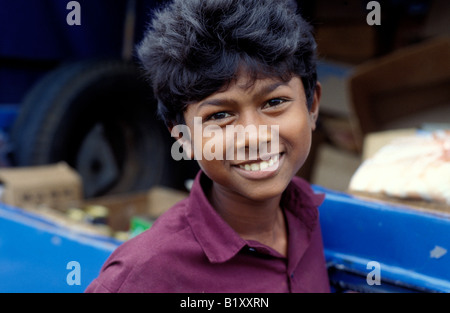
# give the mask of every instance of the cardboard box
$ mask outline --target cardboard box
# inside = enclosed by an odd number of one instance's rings
[[[176,203],[186,198],[189,193],[161,186],[156,186],[147,191],[103,196],[95,198],[84,199],[82,193],[82,177],[65,163],[61,162],[57,164],[41,166],[28,167],[6,168],[0,170],[0,197],[1,201],[45,218],[61,226],[77,232],[108,236],[115,236],[129,231],[133,217],[140,217],[155,220]],[[101,216],[94,216],[93,212],[103,212]],[[120,240],[125,240],[122,235]]]
[[[70,206],[78,206],[82,199],[82,180],[79,174],[65,163],[61,162],[56,164],[43,166],[8,168],[0,169],[0,182],[2,186],[2,190],[0,199],[4,203],[23,208],[33,208],[41,206],[45,206],[59,210],[63,210]]]
[[[378,132],[367,134],[364,140],[362,155],[362,161],[366,160],[375,155],[376,152],[388,144],[393,140],[401,137],[414,135],[417,131],[417,129],[412,128],[410,129],[405,129],[393,130]]]
[[[369,12],[366,8],[366,2],[359,0],[336,0],[332,1],[324,0],[315,0],[314,3],[315,18],[321,22],[337,22],[335,21],[344,22],[351,22],[364,21],[366,20],[366,16]]]
[[[342,117],[349,117],[352,113],[352,111],[348,86],[348,80],[354,70],[355,66],[345,63],[334,62],[327,60],[319,60],[317,67],[317,71],[318,79],[322,86],[322,90],[320,102],[320,114],[324,113],[327,114]]]
[[[323,58],[336,60],[351,63],[360,63],[368,60],[376,56],[379,52],[377,29],[367,24],[364,19],[364,22],[352,23],[346,21],[342,22],[325,23],[316,27],[316,39],[319,56]]]
[[[417,128],[422,125],[409,125],[402,123],[400,127],[396,127],[395,123],[401,119],[405,119],[415,115],[423,118],[428,110],[436,109],[442,111],[449,107],[450,101],[450,51],[450,38],[439,38],[402,49],[381,58],[364,63],[356,68],[349,79],[349,85],[351,97],[351,104],[357,120],[357,130],[358,140],[361,146],[365,135],[369,133],[398,128]],[[434,120],[424,119],[421,123],[441,122],[437,119],[449,119],[445,114],[435,114]]]
[[[156,219],[176,203],[184,199],[188,196],[189,193],[161,186],[156,186],[147,191],[120,195],[110,195],[86,200],[82,206],[84,208],[95,205],[100,205],[105,207],[109,210],[108,219],[108,226],[110,226],[113,231],[127,231],[130,226],[130,222],[133,216],[147,216],[152,219]]]
[[[369,12],[366,8],[366,2],[359,0],[340,0],[332,1],[318,0],[313,3],[314,13],[315,35],[318,47],[319,56],[323,58],[352,63],[360,63],[369,59],[379,54],[380,48],[379,27],[368,25],[366,19]]]

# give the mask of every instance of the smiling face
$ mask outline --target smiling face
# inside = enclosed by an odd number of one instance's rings
[[[223,151],[223,157],[212,159],[208,157],[197,158],[200,166],[204,172],[213,182],[214,191],[224,193],[229,197],[245,198],[255,201],[261,201],[280,196],[307,158],[311,143],[311,132],[314,130],[318,112],[320,93],[320,85],[318,84],[311,109],[308,111],[302,80],[296,76],[286,82],[272,78],[257,79],[253,84],[248,85],[249,77],[242,73],[226,89],[217,92],[199,102],[190,104],[184,114],[186,124],[193,135],[195,123],[199,121],[203,129],[208,128],[222,131],[223,136],[212,136],[204,132],[195,134],[189,143],[198,151],[210,151],[214,145],[214,152]],[[247,132],[243,137],[229,131],[233,129],[258,130]],[[267,151],[254,151],[254,146],[261,148],[264,144],[268,145]],[[270,132],[275,128],[277,132]],[[238,154],[243,151],[242,157]]]

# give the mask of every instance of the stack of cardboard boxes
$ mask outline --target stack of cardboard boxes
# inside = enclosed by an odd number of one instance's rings
[[[92,233],[100,235],[113,236],[120,240],[125,240],[150,227],[152,222],[175,203],[185,198],[189,194],[185,192],[157,186],[147,191],[85,199],[82,193],[82,180],[79,174],[65,163],[61,162],[57,164],[31,167],[9,168],[0,169],[0,183],[1,189],[0,202],[13,206],[19,210],[23,209],[51,220],[59,225],[70,228],[76,231]]]

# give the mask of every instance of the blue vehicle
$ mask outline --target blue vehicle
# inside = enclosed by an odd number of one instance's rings
[[[315,191],[327,195],[319,210],[325,251],[331,285],[334,292],[450,292],[450,214],[419,211],[411,208],[364,200],[345,194],[314,186]],[[82,292],[97,275],[104,261],[121,242],[109,237],[96,236],[74,231],[24,210],[0,204],[0,292]],[[73,277],[78,274],[78,280]]]
[[[176,162],[169,156],[171,140],[164,125],[156,117],[153,95],[133,57],[133,47],[141,39],[152,11],[166,0],[118,0],[113,2],[106,0],[40,0],[36,1],[20,0],[0,0],[0,167],[40,165],[64,161],[79,172],[84,181],[84,194],[87,198],[112,193],[120,193],[147,189],[151,186],[157,184],[183,189],[185,180],[194,176],[198,169],[197,163],[186,161]],[[407,0],[383,1],[383,7],[388,14],[382,14],[383,21],[389,28],[378,28],[383,35],[394,33],[389,27],[395,27],[395,20],[409,11],[420,17],[430,7],[429,0],[420,0],[410,4]],[[351,2],[351,9],[365,22],[367,14],[366,0]],[[313,21],[314,3],[306,1],[298,1],[300,10]],[[343,11],[347,11],[348,1],[342,1]]]
[[[171,139],[165,127],[156,115],[153,95],[133,56],[133,49],[145,30],[145,23],[152,9],[163,1],[150,0],[92,1],[34,1],[20,0],[16,1],[0,0],[0,141],[0,166],[27,166],[47,164],[64,161],[79,172],[83,179],[85,198],[110,193],[120,193],[147,189],[156,183],[182,189],[185,179],[195,175],[196,163],[171,162],[170,149]]]
[[[156,118],[152,95],[133,57],[132,46],[141,39],[148,14],[164,0],[81,0],[77,1],[53,0],[32,1],[26,0],[0,0],[0,167],[39,165],[65,161],[79,172],[83,179],[85,197],[147,189],[156,184],[183,189],[185,179],[193,177],[198,170],[194,161],[174,162],[169,154],[171,142],[164,125]],[[326,200],[319,209],[330,282],[335,292],[357,291],[366,292],[450,292],[450,214],[420,211],[407,207],[359,199],[350,195],[314,186],[315,191],[326,193]],[[28,211],[0,203],[0,292],[82,292],[98,274],[102,264],[121,242],[110,237],[96,236],[74,231]],[[79,21],[72,15],[78,4],[80,11]]]

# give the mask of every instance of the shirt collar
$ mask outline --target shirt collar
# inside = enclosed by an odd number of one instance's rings
[[[212,183],[210,179],[200,170],[195,179],[191,189],[186,212],[186,216],[194,235],[207,257],[211,263],[220,263],[225,262],[232,258],[243,248],[249,244],[237,234],[222,218],[211,205],[206,196],[204,191],[209,189]],[[309,232],[313,230],[317,223],[317,211],[316,207],[322,203],[324,196],[315,194],[306,182],[295,176],[283,194],[282,201],[282,207],[287,209],[300,219]]]
[[[281,201],[281,207],[289,211],[301,221],[302,223],[310,232],[314,230],[318,222],[318,212],[317,208],[322,204],[325,198],[325,194],[316,194],[310,187],[309,183],[299,177],[294,176],[283,194]]]
[[[220,263],[225,262],[233,257],[246,245],[246,241],[239,236],[222,218],[211,205],[203,191],[210,188],[212,183],[210,179],[200,170],[196,177],[191,189],[186,212],[188,222],[198,242],[211,263]]]

